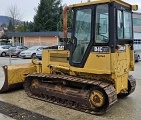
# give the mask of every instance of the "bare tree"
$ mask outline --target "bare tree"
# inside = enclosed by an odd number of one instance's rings
[[[21,19],[22,17],[22,15],[20,11],[16,5],[13,5],[9,6],[6,12],[7,16],[11,18],[10,19],[12,22],[13,26],[16,26],[17,25],[17,21]]]

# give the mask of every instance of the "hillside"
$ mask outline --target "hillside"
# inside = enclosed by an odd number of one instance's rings
[[[0,15],[0,27],[3,23],[4,24],[8,27],[10,19],[12,18],[9,17]],[[18,25],[22,23],[23,23],[23,21],[17,20],[16,21],[16,25]]]
[[[0,16],[0,27],[3,23],[4,24],[7,26],[9,25],[9,20],[10,18],[6,16]]]

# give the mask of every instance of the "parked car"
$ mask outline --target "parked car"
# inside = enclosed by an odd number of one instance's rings
[[[36,58],[39,58],[37,59],[42,60],[42,53],[43,49],[40,49],[40,50],[36,52]],[[58,46],[56,45],[52,46],[47,46],[46,49],[58,49]]]
[[[5,57],[8,50],[11,46],[12,45],[1,45],[0,48],[0,56]]]
[[[134,53],[134,58],[135,62],[139,62],[140,58],[140,57],[139,53],[135,52]]]
[[[42,60],[42,50],[44,49],[37,51],[36,54],[36,58],[39,58],[37,59]]]
[[[20,55],[21,58],[35,58],[36,56],[36,52],[42,50],[44,48],[46,48],[46,46],[34,46],[32,47],[31,47],[28,49],[21,52]]]
[[[7,52],[7,55],[11,55],[12,56],[10,57],[15,56],[19,57],[20,53],[24,50],[25,50],[29,49],[25,46],[12,46],[14,47],[10,47]]]

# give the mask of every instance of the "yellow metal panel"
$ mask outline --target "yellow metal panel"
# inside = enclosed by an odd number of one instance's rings
[[[132,5],[132,10],[137,11],[138,9],[138,5]]]
[[[12,65],[8,66],[6,65],[2,67],[4,72],[4,75],[2,79],[1,80],[0,92],[3,92],[8,90],[12,88],[21,87],[22,83],[23,84],[25,77],[25,75],[34,73],[35,71],[36,73],[36,67],[31,63],[32,64],[28,63],[30,64],[26,64]]]
[[[110,59],[110,54],[105,54],[93,53],[94,52],[90,53],[90,54],[87,61],[86,62],[85,66],[84,67],[84,68],[91,69],[95,70],[96,73],[103,74],[110,74],[111,72],[110,64],[111,60]]]
[[[68,56],[68,52],[64,52],[59,50],[57,51],[52,53],[51,51],[50,53],[50,57],[58,57],[67,58]]]
[[[120,53],[117,53],[117,64],[116,62],[117,66],[115,67],[117,67],[116,71],[118,76],[122,75],[126,72],[127,72],[128,67],[127,64],[127,54],[124,52]]]
[[[96,4],[104,3],[111,2],[111,0],[99,0],[95,1],[87,2],[76,4],[71,5],[68,7],[74,7],[85,6],[89,5]]]
[[[18,65],[5,66],[6,68],[4,69],[7,69],[7,73],[8,77],[7,75],[8,81],[8,85],[16,84],[24,81],[24,78],[26,74],[30,74],[34,72],[36,72],[36,70],[35,66],[34,66],[31,64],[22,64]]]
[[[123,90],[127,90],[128,86],[128,73],[124,73],[123,75],[116,78],[115,81],[116,81],[115,84],[117,94],[121,92]]]
[[[42,72],[45,73],[50,73],[51,71],[50,70],[50,66],[60,66],[69,67],[70,66],[69,63],[68,59],[69,55],[69,51],[65,50],[66,51],[60,50],[43,50],[42,57]]]
[[[131,50],[130,49],[131,46],[129,45],[125,45],[125,50],[122,51],[118,50],[114,53],[111,53],[111,61],[112,73],[111,77],[113,78],[115,82],[115,86],[116,88],[117,94],[121,92],[122,91],[126,90],[128,87],[128,76],[129,72],[132,67],[131,66],[133,58],[132,53],[133,55],[133,51]]]
[[[84,68],[80,68],[72,67],[71,65],[70,69],[71,71],[80,72],[86,73],[99,74],[111,74],[111,71],[106,70],[94,69]]]
[[[112,0],[122,5],[130,8],[135,11],[138,10],[138,5],[132,5],[128,3],[121,0]]]
[[[40,61],[36,59],[32,59],[32,64],[36,67],[36,71],[37,73],[41,73],[42,71],[42,61]]]
[[[53,62],[57,62],[68,63],[68,56],[69,58],[68,53],[61,53],[63,52],[59,53],[58,52],[56,53],[50,53],[50,61]]]
[[[130,53],[130,62],[129,60],[130,64],[129,67],[130,65],[130,70],[134,71],[134,65],[135,67],[134,63],[135,65],[134,54],[134,50],[131,50]]]
[[[42,53],[42,72],[45,73],[50,73],[49,62],[50,58],[49,57],[49,50],[43,50]]]
[[[54,57],[50,57],[50,62],[57,62],[68,63],[68,62],[67,58],[63,58],[59,57],[58,58]]]
[[[115,53],[111,53],[111,72],[112,72],[111,76],[114,80],[117,76],[116,71],[117,70],[116,65],[117,67],[117,61],[116,54]]]
[[[111,62],[110,58],[110,54],[99,54],[91,52],[89,56],[84,67],[85,68],[77,68],[73,67],[69,68],[73,71],[82,72],[88,73],[101,74],[111,74],[111,67],[110,62]]]
[[[111,2],[116,2],[122,5],[130,8],[134,10],[137,10],[137,5],[133,5],[133,6],[130,4],[121,0],[97,0],[95,1],[87,2],[76,4],[71,5],[68,7],[75,7],[84,6],[96,4],[106,3]]]

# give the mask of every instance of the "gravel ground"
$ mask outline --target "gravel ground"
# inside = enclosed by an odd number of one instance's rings
[[[4,93],[0,95],[0,100],[6,102],[11,103],[20,107],[40,114],[57,120],[98,120],[139,120],[141,116],[141,97],[140,99],[141,93],[140,94],[141,88],[141,62],[137,63],[136,64],[135,71],[130,73],[133,75],[134,75],[137,80],[137,86],[135,92],[126,98],[124,99],[119,99],[117,103],[105,114],[101,116],[98,116],[85,113],[67,108],[60,106],[56,105],[46,102],[31,98],[28,97],[24,91],[24,90],[20,89],[22,90],[13,91],[8,93]]]

